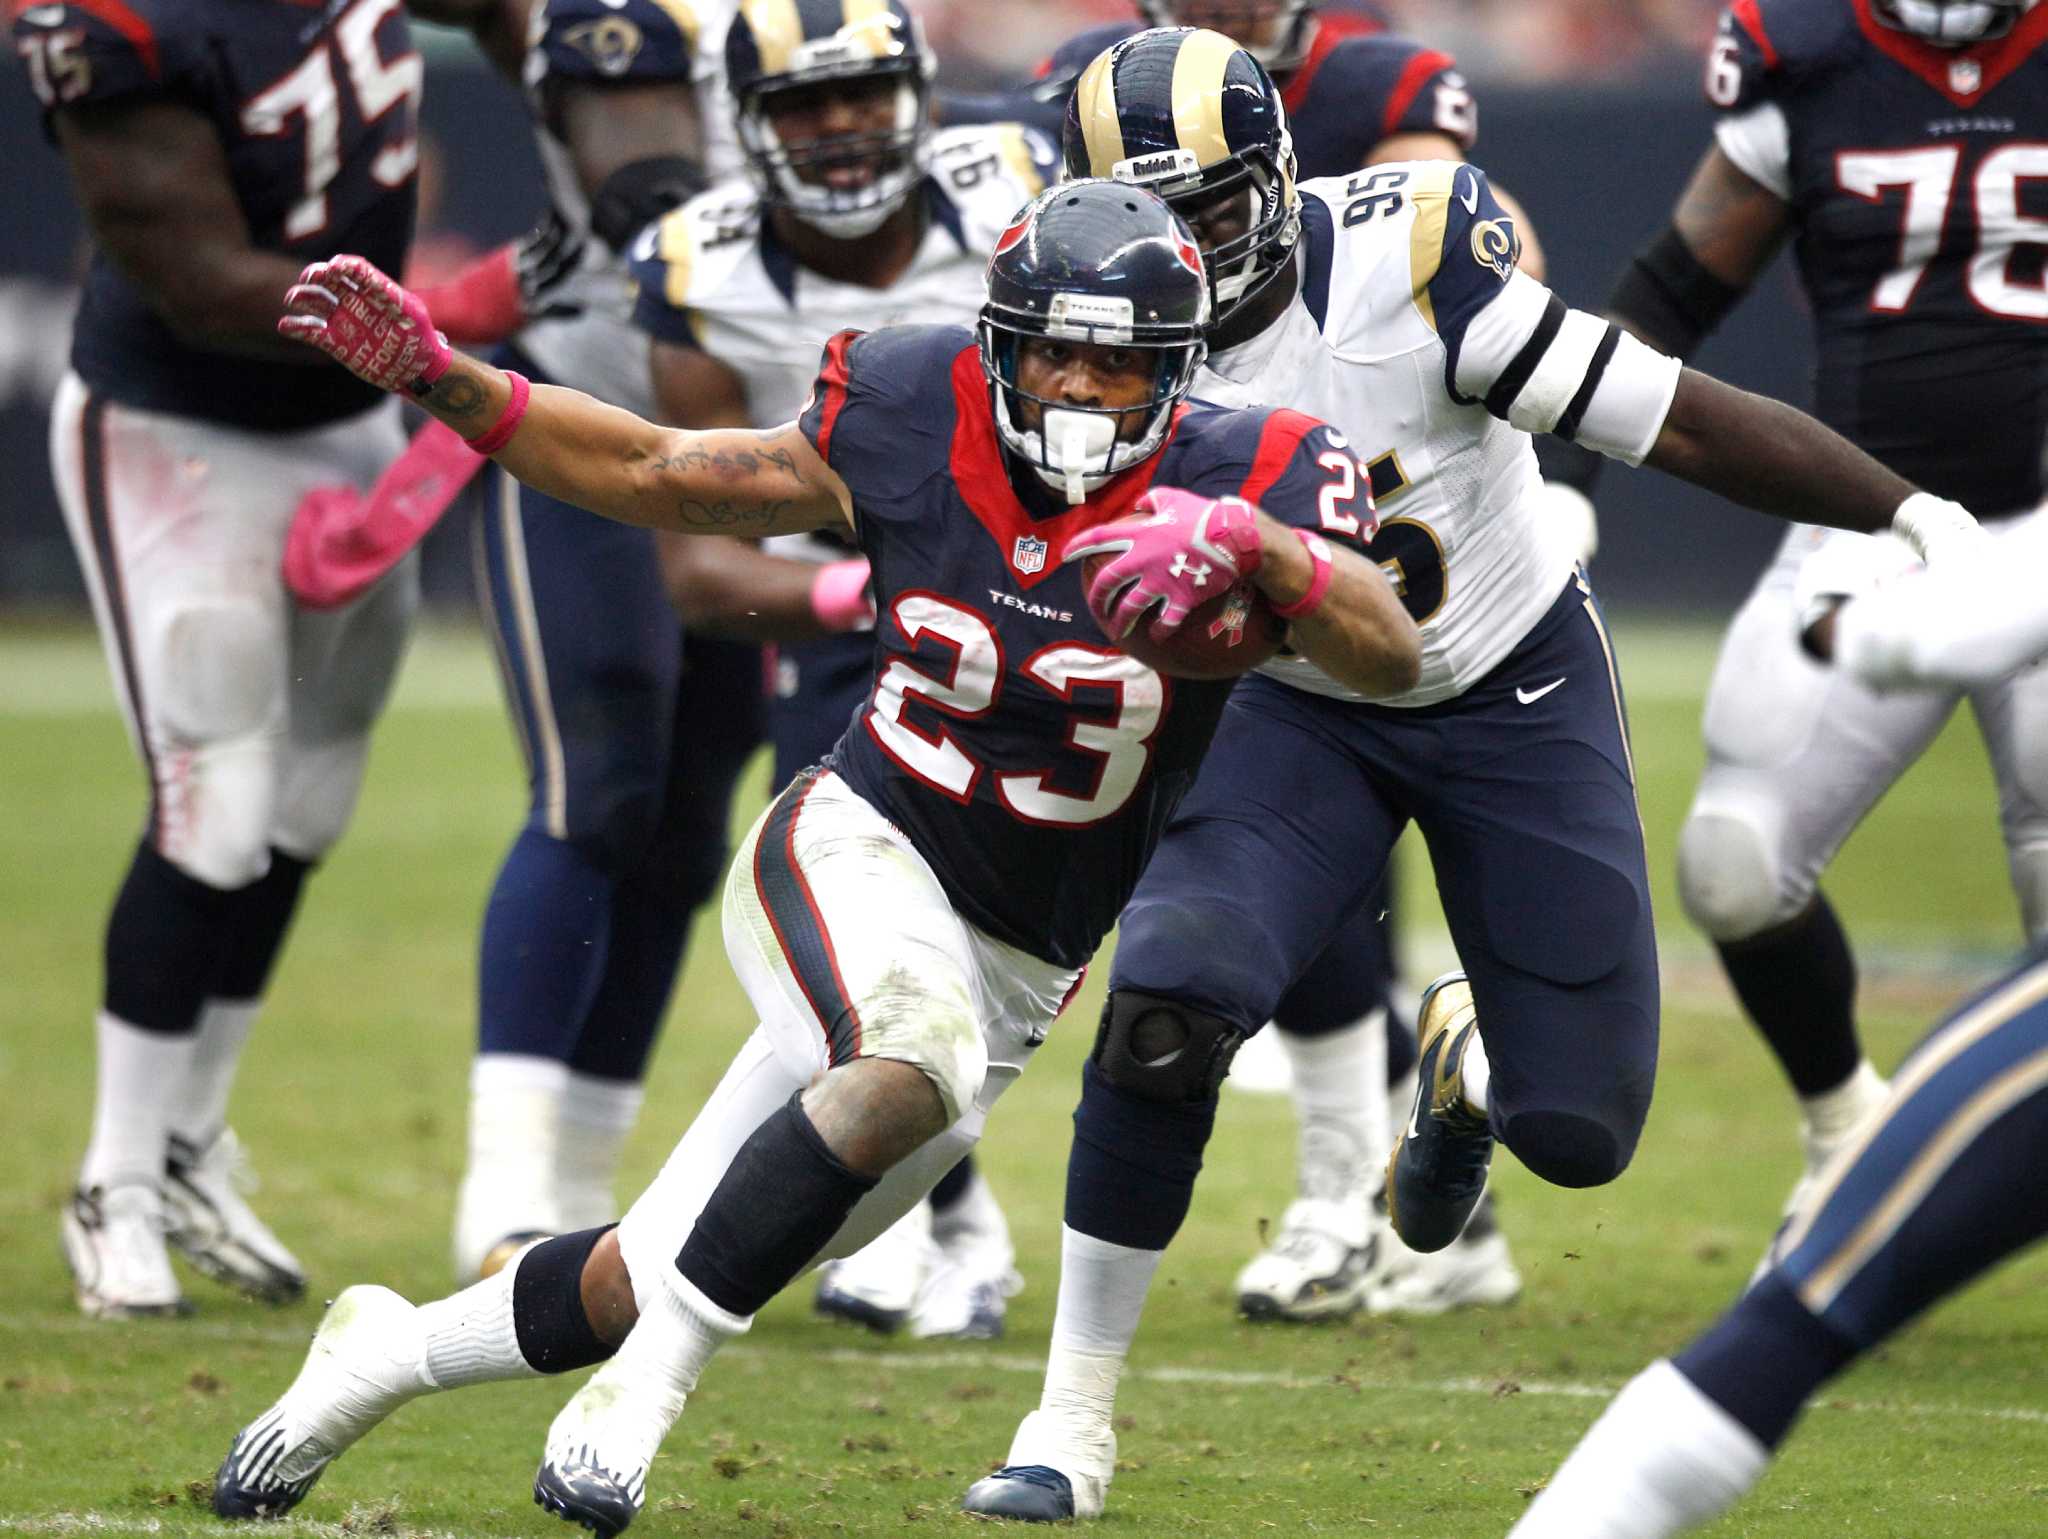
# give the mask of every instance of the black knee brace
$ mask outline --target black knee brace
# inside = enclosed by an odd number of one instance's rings
[[[1141,1099],[1170,1104],[1207,1101],[1215,1096],[1247,1034],[1229,1022],[1169,998],[1131,989],[1114,989],[1105,1004],[1091,1058],[1109,1085]]]

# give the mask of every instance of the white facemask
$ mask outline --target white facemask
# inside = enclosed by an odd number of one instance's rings
[[[1964,46],[1979,40],[2001,19],[2000,13],[1991,6],[1983,4],[1940,6],[1924,0],[1893,0],[1893,8],[1902,29],[1942,46]]]

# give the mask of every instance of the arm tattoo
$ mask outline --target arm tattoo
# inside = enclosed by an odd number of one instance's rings
[[[674,504],[683,527],[737,533],[773,523],[802,499],[794,495],[771,497],[772,492],[808,493],[810,486],[790,450],[776,443],[770,433],[746,434],[728,432],[705,436],[673,453],[654,457],[651,467],[657,472],[678,472],[696,495],[682,495]],[[731,485],[737,496],[703,495],[706,479]]]
[[[450,373],[445,376],[428,391],[422,402],[428,409],[443,417],[466,418],[474,416],[485,406],[487,392],[479,382],[469,376]]]

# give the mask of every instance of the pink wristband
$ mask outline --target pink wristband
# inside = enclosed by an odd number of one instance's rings
[[[503,448],[515,434],[524,416],[530,396],[530,383],[520,372],[506,371],[511,387],[511,395],[508,404],[494,425],[481,435],[464,439],[469,448],[478,454],[488,456]]]
[[[1328,544],[1319,537],[1297,527],[1291,531],[1300,539],[1312,562],[1313,572],[1309,586],[1300,599],[1288,604],[1272,603],[1273,613],[1289,621],[1311,615],[1319,608],[1326,596],[1333,578],[1333,563]]]

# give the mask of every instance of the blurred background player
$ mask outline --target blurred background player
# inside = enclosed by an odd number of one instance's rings
[[[478,969],[478,1053],[471,1074],[468,1167],[459,1193],[452,1244],[458,1277],[495,1267],[525,1238],[585,1228],[616,1216],[613,1181],[697,907],[713,892],[725,859],[730,789],[760,738],[760,660],[751,644],[684,637],[650,532],[603,523],[495,472],[474,549],[478,587],[529,769],[529,812],[496,877],[483,918]],[[533,0],[493,0],[465,17],[489,56],[526,90],[550,198],[541,234],[422,294],[438,322],[460,339],[502,340],[507,365],[652,416],[647,338],[632,327],[623,252],[642,228],[704,187],[708,154],[719,173],[738,170],[717,95],[719,10],[643,0]]]
[[[934,131],[928,106],[935,63],[911,14],[898,2],[854,11],[837,0],[805,0],[791,12],[786,0],[748,0],[734,20],[725,45],[726,78],[751,184],[721,185],[645,231],[633,255],[637,324],[651,334],[655,402],[661,419],[687,427],[771,426],[795,418],[814,379],[817,351],[839,330],[972,317],[985,298],[984,269],[998,238],[1053,171],[1054,149],[1042,136],[1013,125]],[[825,759],[869,696],[874,656],[866,561],[847,538],[826,531],[772,540],[764,552],[744,543],[661,537],[670,584],[693,636],[708,633],[776,640],[773,700],[768,708],[777,787]],[[914,1318],[919,1335],[995,1336],[1017,1282],[1007,1224],[986,1182],[966,1158],[923,1203],[855,1259],[827,1264],[817,1297],[820,1311],[889,1331]]]
[[[413,570],[399,569],[358,603],[328,615],[300,611],[279,577],[286,531],[300,494],[323,482],[367,486],[405,444],[394,404],[275,336],[276,293],[312,258],[344,245],[401,264],[412,234],[421,66],[397,0],[227,10],[186,0],[107,5],[58,3],[12,7],[13,35],[94,237],[93,259],[50,432],[54,476],[131,735],[151,784],[147,824],[108,918],[92,1135],[61,1230],[81,1309],[98,1316],[176,1313],[184,1304],[165,1240],[215,1280],[276,1303],[303,1291],[301,1265],[238,1195],[240,1152],[225,1117],[234,1074],[308,872],[344,830],[359,790],[371,728],[403,652],[417,598]]]
[[[1247,1057],[1277,1050],[1298,1120],[1297,1193],[1265,1248],[1239,1273],[1235,1286],[1236,1307],[1249,1318],[1308,1320],[1339,1317],[1356,1311],[1432,1313],[1460,1305],[1507,1303],[1522,1285],[1488,1196],[1454,1245],[1427,1257],[1402,1245],[1373,1199],[1392,1106],[1406,1112],[1416,1054],[1410,997],[1397,986],[1391,872],[1276,1005],[1273,1033],[1252,1039]],[[1054,51],[1031,87],[992,96],[941,99],[953,120],[1000,114],[1043,123],[1057,136],[1075,83],[1101,51],[1149,26],[1196,25],[1228,36],[1262,62],[1278,87],[1301,177],[1343,176],[1377,162],[1420,159],[1462,161],[1477,141],[1478,106],[1450,56],[1388,32],[1376,9],[1290,0],[1147,0],[1133,18],[1088,29]],[[1546,509],[1576,556],[1591,554],[1591,504],[1572,489],[1545,487]],[[1523,270],[1542,278],[1542,255],[1524,217]]]
[[[1800,282],[1814,315],[1818,356],[1815,414],[1901,475],[1994,518],[2030,513],[2042,503],[2048,430],[2048,308],[2039,253],[2048,231],[2022,190],[2048,173],[2048,13],[2025,0],[1746,0],[1728,10],[1708,62],[1707,94],[1723,116],[1667,231],[1645,250],[1614,290],[1609,313],[1649,342],[1687,357],[1794,235]],[[1999,785],[2000,819],[2026,934],[2048,934],[2048,678],[2040,670],[1885,699],[1797,652],[1789,617],[1800,566],[1840,535],[1795,526],[1727,632],[1705,709],[1708,761],[1680,839],[1677,880],[1687,913],[1710,937],[1740,1003],[1782,1065],[1801,1101],[1807,1180],[1885,1095],[1884,1082],[1862,1053],[1855,1024],[1856,969],[1845,932],[1817,882],[1849,833],[1936,736],[1960,699],[1969,697]]]
[[[665,430],[573,391],[544,387],[449,352],[419,300],[357,257],[317,265],[288,294],[281,328],[421,403],[507,469],[611,518],[698,535],[849,529],[882,577],[872,700],[828,763],[785,789],[754,824],[726,885],[726,947],[761,1021],[657,1178],[620,1223],[535,1243],[499,1274],[420,1309],[382,1288],[351,1288],[330,1310],[297,1382],[234,1441],[212,1492],[221,1516],[278,1516],[298,1503],[328,1463],[405,1400],[436,1389],[605,1363],[554,1420],[534,1489],[542,1506],[606,1535],[624,1529],[642,1505],[653,1458],[716,1352],[821,1254],[844,1253],[908,1209],[961,1154],[1051,1030],[1195,770],[1233,681],[1174,683],[1105,640],[1141,623],[1163,640],[1216,588],[1247,580],[1290,626],[1290,644],[1359,691],[1396,692],[1417,678],[1417,629],[1358,547],[1371,532],[1371,493],[1326,426],[1297,412],[1182,409],[1203,354],[1208,288],[1188,228],[1146,191],[1094,180],[1058,187],[1027,204],[996,244],[979,326],[905,326],[831,338],[800,420],[764,432]],[[1222,1070],[1207,1050],[1180,1055],[1191,1082]],[[1352,520],[1350,534],[1314,532],[1325,510]],[[1089,576],[1066,559],[1093,551],[1110,558]]]
[[[2039,1155],[2048,1138],[2048,958],[2037,943],[2019,968],[1952,1011],[1899,1067],[1888,1096],[1805,1189],[1769,1253],[1764,1273],[1717,1323],[1670,1359],[1660,1359],[1627,1384],[1512,1530],[1513,1539],[1662,1539],[1711,1520],[1760,1480],[1810,1396],[1933,1304],[2048,1233],[2048,1192]],[[2048,652],[2048,607],[2040,602],[2040,573],[2048,568],[2048,529],[2035,520],[1972,554],[1874,583],[1888,557],[1859,575],[1845,569],[1863,560],[1835,541],[1805,564],[1784,619],[1824,667],[1828,658],[1872,693],[1924,687],[1946,692],[1993,684]]]
[[[1418,1093],[1385,1169],[1390,1220],[1410,1248],[1434,1252],[1454,1242],[1479,1202],[1496,1139],[1542,1180],[1575,1189],[1612,1182],[1632,1161],[1654,1084],[1661,1005],[1646,861],[1618,673],[1591,584],[1545,530],[1532,434],[1553,433],[1629,463],[1649,463],[1755,507],[1871,529],[1892,520],[1926,538],[1979,539],[1968,512],[1914,488],[1806,415],[1710,380],[1564,301],[1518,269],[1515,226],[1475,166],[1416,161],[1296,186],[1279,94],[1252,56],[1211,31],[1157,30],[1124,40],[1089,65],[1071,101],[1062,150],[1070,173],[1110,172],[1162,192],[1195,231],[1217,300],[1201,398],[1249,407],[1279,398],[1324,415],[1343,433],[1387,509],[1367,553],[1389,570],[1425,641],[1422,682],[1397,696],[1365,697],[1284,656],[1238,684],[1203,769],[1119,919],[1104,1031],[1161,1044],[1135,1071],[1099,1054],[1086,1065],[1069,1162],[1060,1294],[1041,1404],[1019,1427],[1005,1467],[969,1489],[968,1511],[1046,1521],[1100,1515],[1115,1468],[1114,1394],[1155,1269],[1186,1216],[1218,1106],[1214,1090],[1173,1074],[1172,1043],[1248,1036],[1378,878],[1392,842],[1411,821],[1425,836],[1461,965],[1423,995]]]

